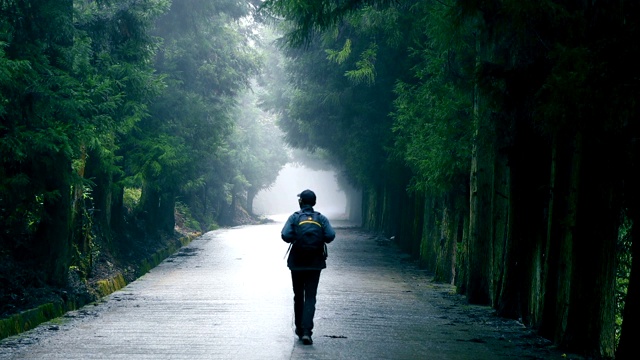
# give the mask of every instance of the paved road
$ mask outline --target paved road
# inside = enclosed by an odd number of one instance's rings
[[[313,346],[302,345],[293,334],[292,295],[290,276],[283,258],[288,246],[278,238],[282,223],[219,230],[205,234],[141,278],[96,304],[87,306],[26,333],[0,341],[0,359],[333,359],[560,359],[559,354],[544,348],[531,347],[531,333],[514,322],[491,318],[489,308],[465,306],[458,296],[451,294],[451,286],[432,283],[428,274],[418,269],[387,240],[354,228],[337,228],[338,237],[329,248],[328,268],[321,274]]]

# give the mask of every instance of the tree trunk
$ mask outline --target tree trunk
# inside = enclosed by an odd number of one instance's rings
[[[468,272],[469,276],[467,288],[467,296],[470,303],[475,304],[487,305],[491,304],[492,252],[492,238],[491,225],[492,221],[491,192],[491,180],[492,172],[487,148],[483,148],[477,144],[474,152],[471,169],[470,217],[468,260],[469,268]]]
[[[40,169],[39,173],[43,178],[47,193],[56,192],[58,196],[44,196],[43,201],[43,216],[35,235],[36,240],[34,245],[38,260],[42,265],[43,273],[47,282],[53,285],[62,286],[66,284],[68,270],[71,259],[71,200],[70,196],[71,186],[69,176],[72,170],[70,163],[63,154],[58,153],[49,155],[51,158],[44,160],[48,163]]]
[[[518,173],[513,168],[516,162],[514,161],[511,167],[508,202],[507,209],[508,226],[503,243],[503,256],[500,260],[502,261],[503,271],[502,275],[500,279],[499,298],[496,304],[497,313],[499,316],[514,319],[519,319],[521,315],[520,303],[519,282],[521,269],[521,265],[518,261],[519,256],[516,254],[518,247],[516,243],[518,238],[513,232],[517,232],[515,224],[517,210],[519,209],[518,204],[520,189],[519,177],[513,173]]]
[[[456,243],[456,224],[454,213],[455,215],[455,210],[452,205],[453,203],[448,195],[443,201],[443,206],[441,211],[441,215],[438,244],[438,251],[434,276],[434,280],[440,282],[451,283],[453,279],[454,273],[453,268],[454,260],[453,256]]]
[[[574,256],[573,252],[574,242],[574,230],[576,225],[578,196],[578,190],[580,179],[581,157],[579,154],[581,150],[581,138],[579,135],[574,138],[572,154],[569,157],[569,163],[567,167],[568,183],[567,181],[568,188],[562,192],[557,182],[554,187],[554,212],[566,208],[566,213],[557,216],[561,219],[558,225],[563,224],[561,228],[558,232],[559,236],[557,272],[557,278],[555,310],[555,317],[554,342],[558,344],[562,343],[566,333],[568,321],[568,316],[571,303],[571,293],[574,268]],[[560,203],[559,197],[566,193],[566,205]],[[562,178],[557,176],[556,179]]]
[[[175,227],[175,204],[176,202],[174,193],[170,191],[161,193],[160,200],[158,211],[159,219],[158,225],[163,232],[169,234],[173,234]]]
[[[111,239],[111,223],[112,207],[113,185],[113,177],[111,172],[105,169],[107,162],[112,163],[109,160],[100,158],[100,152],[90,150],[89,152],[85,170],[85,178],[92,180],[94,184],[91,195],[93,206],[92,216],[93,222],[99,230],[101,235],[108,241]]]
[[[567,329],[562,343],[571,349],[584,351],[588,356],[605,357],[613,357],[615,340],[614,320],[615,308],[614,300],[616,259],[615,249],[618,235],[620,212],[619,202],[615,194],[619,191],[616,181],[621,178],[617,174],[622,166],[613,157],[620,154],[612,139],[608,139],[605,133],[582,137],[576,155],[580,164],[580,182],[578,187],[576,227],[573,248],[575,270],[573,274]],[[590,158],[589,162],[583,161]]]
[[[619,342],[615,358],[619,360],[636,359],[638,352],[634,342],[640,332],[640,216],[640,182],[640,142],[636,139],[640,138],[640,123],[636,121],[631,121],[627,132],[630,138],[628,150],[628,166],[625,178],[625,185],[624,196],[627,201],[626,205],[627,215],[631,223],[630,237],[631,241],[631,257],[632,261],[626,297],[624,302],[623,319],[620,332]],[[638,108],[636,104],[632,113],[637,119],[638,113]],[[637,91],[631,95],[638,96]],[[635,8],[638,10],[638,3]]]
[[[479,87],[476,83],[474,97],[473,112],[475,132],[472,153],[470,180],[470,195],[469,238],[467,259],[468,263],[467,298],[470,303],[474,304],[487,305],[491,304],[492,257],[493,252],[491,227],[492,223],[492,183],[493,169],[492,142],[494,138],[490,118],[481,104]],[[479,60],[480,40],[476,39],[477,57]]]
[[[154,235],[158,232],[160,215],[159,211],[160,205],[160,194],[155,184],[145,180],[143,181],[139,206],[141,210],[140,217],[144,223],[142,224],[147,234]]]
[[[546,217],[549,199],[548,185],[549,181],[549,153],[546,146],[546,142],[536,135],[535,130],[529,127],[526,119],[518,116],[511,124],[513,143],[509,148],[509,171],[504,175],[508,186],[508,225],[496,226],[496,230],[507,226],[506,239],[497,236],[495,244],[505,244],[500,258],[503,262],[504,271],[499,289],[499,298],[495,305],[499,315],[508,318],[521,319],[523,323],[534,327],[539,325],[544,303],[543,297],[544,287],[542,273],[546,261],[545,248],[548,221]],[[499,207],[503,197],[498,195],[495,202]],[[529,149],[539,149],[533,152]]]
[[[349,220],[357,224],[362,225],[363,219],[363,199],[364,193],[360,190],[355,189],[350,187],[349,189],[345,190],[346,202],[346,215]]]
[[[72,185],[72,191],[71,206],[72,210],[70,218],[71,226],[71,243],[76,245],[78,250],[82,254],[90,253],[91,243],[88,236],[85,236],[85,223],[88,219],[87,205],[92,206],[84,201],[87,195],[91,197],[91,194],[86,194],[82,181],[78,181]],[[87,157],[86,146],[81,146],[81,157],[77,160],[76,170],[79,179],[85,179],[85,170],[87,162]]]
[[[635,342],[640,331],[640,313],[639,309],[640,299],[640,211],[634,209],[630,214],[632,225],[631,233],[632,249],[632,263],[623,315],[623,321],[621,327],[621,333],[618,348],[615,355],[615,359],[622,360],[635,359],[638,353]],[[638,197],[635,198],[637,204]]]
[[[577,189],[579,181],[580,162],[575,153],[576,146],[579,146],[579,139],[563,134],[555,134],[552,143],[549,183],[550,191],[547,220],[547,233],[545,247],[546,261],[542,273],[544,289],[543,308],[539,329],[541,335],[558,343],[564,335],[566,327],[571,285],[573,256],[572,250],[573,244],[573,235],[572,230],[575,226]]]
[[[364,212],[363,226],[367,229],[373,231],[380,231],[382,226],[380,226],[382,219],[382,208],[384,208],[380,205],[382,202],[379,187],[370,187],[364,192],[363,199],[363,214]]]
[[[382,203],[382,215],[380,224],[382,228],[382,232],[387,236],[391,237],[392,236],[396,239],[401,249],[408,252],[406,239],[402,238],[401,234],[398,232],[400,223],[395,221],[400,219],[396,217],[400,210],[398,206],[398,202],[404,200],[404,194],[399,194],[388,180],[383,188],[381,203]]]
[[[459,273],[458,270],[460,268],[458,262],[459,261],[458,256],[465,232],[465,217],[463,211],[462,211],[456,207],[455,221],[453,226],[454,232],[452,238],[451,245],[451,278],[450,285],[456,285],[459,283],[458,278],[464,274]]]
[[[246,207],[246,211],[251,215],[254,215],[253,210],[253,203],[256,196],[258,192],[254,187],[250,187],[247,191]]]
[[[402,193],[397,195],[401,199],[399,204],[400,208],[396,212],[397,218],[393,221],[399,223],[398,235],[403,242],[405,250],[414,258],[419,258],[420,254],[421,239],[422,235],[423,220],[422,211],[424,206],[423,201],[423,197],[417,194],[408,194],[403,187],[399,187],[395,190]]]
[[[423,222],[419,258],[420,266],[432,272],[436,270],[437,256],[437,251],[435,237],[438,232],[436,222],[435,199],[431,196],[427,196],[424,201],[423,214]]]
[[[505,144],[503,139],[512,138],[511,134],[506,134],[503,129],[503,133],[499,134],[497,138],[498,143],[496,147],[502,150],[496,152],[496,159],[494,167],[494,173],[492,191],[493,224],[492,228],[493,256],[494,261],[493,264],[492,293],[494,297],[491,302],[494,306],[503,302],[502,295],[505,288],[503,285],[508,269],[507,257],[511,255],[509,245],[512,244],[511,236],[513,213],[511,212],[513,195],[512,194],[511,168],[506,149],[510,148],[510,144]]]
[[[208,211],[208,200],[207,202],[208,196],[208,184],[205,182],[203,186],[202,192],[202,198],[201,200],[203,204],[202,205],[203,209],[203,213],[206,217],[206,215]]]
[[[124,190],[122,186],[118,183],[119,175],[114,175],[111,196],[110,207],[109,205],[110,211],[109,222],[111,230],[117,233],[124,231],[125,223]]]
[[[468,259],[469,233],[470,226],[469,225],[469,217],[470,211],[459,212],[461,219],[458,232],[461,236],[458,241],[456,252],[456,275],[453,283],[456,285],[456,292],[459,294],[467,294],[468,274]]]

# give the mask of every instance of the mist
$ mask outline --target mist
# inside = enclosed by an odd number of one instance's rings
[[[273,186],[269,189],[260,191],[254,200],[253,207],[254,213],[278,220],[283,220],[292,213],[298,210],[297,194],[306,189],[310,189],[316,193],[317,200],[313,210],[321,212],[330,219],[343,219],[346,215],[346,197],[344,192],[339,189],[335,176],[335,172],[323,170],[313,170],[306,167],[289,163],[285,165],[279,174]]]

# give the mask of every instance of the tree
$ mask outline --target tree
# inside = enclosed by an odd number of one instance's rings
[[[27,1],[2,3],[0,10],[2,17],[1,23],[6,32],[8,43],[2,43],[3,67],[0,72],[10,76],[3,81],[2,96],[2,140],[3,156],[2,160],[3,176],[0,188],[0,201],[8,231],[3,232],[2,246],[42,264],[42,279],[53,284],[64,284],[71,259],[70,233],[71,229],[70,192],[72,181],[71,167],[74,156],[79,153],[80,138],[76,134],[87,130],[86,123],[78,116],[80,105],[71,95],[82,87],[71,75],[74,50],[71,1]]]
[[[165,76],[168,86],[161,96],[155,100],[150,110],[152,115],[142,122],[127,146],[132,154],[128,157],[130,174],[142,188],[142,196],[139,210],[149,232],[157,229],[171,233],[174,227],[174,211],[176,199],[180,194],[200,188],[211,181],[206,178],[206,174],[214,174],[200,164],[208,163],[208,158],[223,148],[226,138],[231,134],[233,121],[232,111],[236,105],[235,96],[249,85],[249,78],[258,70],[258,60],[254,50],[248,46],[247,39],[239,33],[240,25],[234,22],[247,14],[249,9],[245,4],[232,1],[224,2],[195,1],[187,3],[174,2],[166,15],[160,18],[156,26],[155,34],[164,39],[154,63],[156,69]]]
[[[271,186],[275,181],[281,169],[289,161],[283,142],[278,140],[282,138],[282,134],[275,124],[275,118],[258,108],[257,99],[254,93],[246,92],[240,102],[240,112],[237,117],[235,145],[242,149],[242,155],[239,160],[240,170],[247,182],[246,190],[246,204],[245,209],[253,215],[253,201],[258,192]]]
[[[329,58],[339,66],[322,69],[323,74],[350,74],[354,83],[382,68],[370,60],[392,52],[377,49],[395,30],[412,40],[412,48],[427,49],[405,64],[397,64],[395,110],[395,135],[389,139],[382,121],[373,123],[382,136],[370,136],[386,150],[393,142],[396,158],[411,167],[411,186],[447,194],[446,189],[465,188],[463,159],[470,158],[470,207],[467,252],[461,259],[469,264],[464,292],[472,302],[491,303],[502,315],[521,319],[567,349],[580,349],[590,355],[608,357],[613,355],[613,295],[615,248],[622,210],[624,159],[628,159],[628,139],[623,133],[634,133],[628,110],[635,115],[634,91],[617,92],[628,85],[620,71],[636,73],[610,54],[626,54],[625,58],[637,58],[636,48],[623,40],[635,33],[636,15],[625,15],[628,2],[609,3],[541,2],[524,4],[508,0],[484,1],[421,2],[412,8],[412,21],[400,21],[388,28],[380,25],[374,41],[357,48],[376,10],[390,18],[395,5],[384,1],[316,2],[267,1],[264,8],[290,22],[286,38],[289,45],[305,44],[306,53],[297,57],[296,67],[310,69],[303,60],[314,56],[316,64],[323,64],[319,44],[328,49]],[[324,83],[314,83],[312,69],[310,79],[295,71],[296,93],[291,97],[293,106],[284,124],[290,142],[295,146],[331,148],[314,129],[337,124],[364,134],[368,131],[355,127],[358,121],[335,109],[318,106],[325,99],[340,99],[346,86],[325,75]],[[338,152],[339,146],[331,149],[362,185],[376,179],[365,198],[369,216],[380,219],[385,232],[410,228],[385,212],[396,207],[383,195],[389,192],[388,184],[403,184],[402,179],[381,179],[369,172],[366,157],[350,157]],[[372,101],[390,103],[361,90],[351,100],[355,105]],[[396,170],[384,150],[372,158],[385,159],[387,168]],[[385,88],[377,72],[374,86],[381,95]],[[429,209],[448,202],[427,199]],[[422,31],[401,30],[405,24],[415,24]],[[297,112],[296,103],[314,112]],[[597,289],[593,295],[585,299],[585,289]],[[354,62],[350,54],[362,55],[360,63]],[[322,113],[323,122],[309,120]],[[445,148],[452,140],[461,147]],[[341,39],[335,46],[326,39]],[[378,228],[377,221],[366,224]]]

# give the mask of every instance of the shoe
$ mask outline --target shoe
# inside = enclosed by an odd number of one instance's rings
[[[296,329],[295,332],[295,333],[298,337],[299,340],[302,340],[303,336],[303,332],[300,328],[300,330]]]
[[[311,336],[307,335],[303,335],[301,339],[304,345],[309,345],[313,344],[313,342],[311,338]]]

